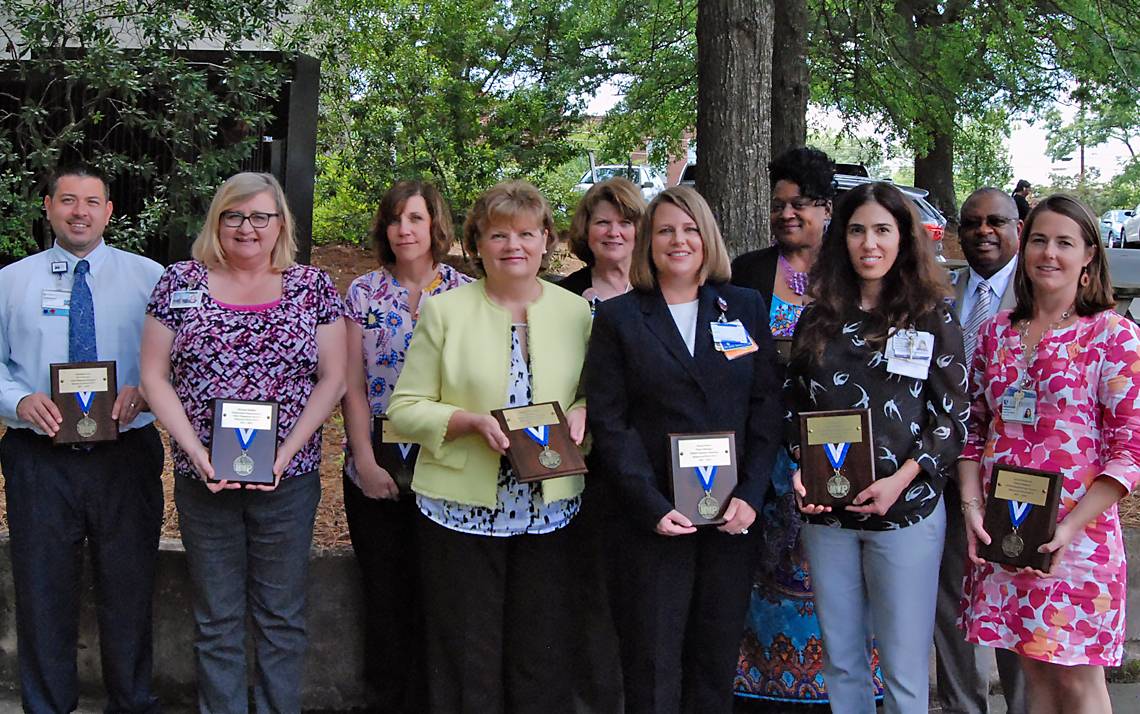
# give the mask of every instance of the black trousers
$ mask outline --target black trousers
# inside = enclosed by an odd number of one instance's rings
[[[760,523],[754,524],[749,535],[728,535],[707,527],[692,535],[664,537],[621,518],[610,520],[609,539],[613,554],[610,584],[621,653],[626,711],[635,714],[706,714],[731,713],[733,705],[733,682],[749,599]]]
[[[25,429],[8,429],[0,443],[0,461],[5,481],[15,593],[21,695],[25,712],[69,712],[77,707],[78,689],[76,663],[84,545],[88,548],[94,568],[95,593],[103,680],[108,695],[107,712],[151,712],[160,709],[152,688],[152,596],[163,507],[162,487],[163,448],[155,427],[149,426],[121,433],[119,440],[80,450],[52,445],[48,438]]]
[[[497,537],[465,534],[442,527],[422,515],[418,517],[421,557],[421,566],[427,640],[429,709],[433,714],[559,714],[573,711],[573,677],[567,661],[569,572],[569,549],[573,541],[567,528],[546,534]]]
[[[361,571],[365,600],[365,679],[375,694],[380,711],[416,714],[425,710],[427,693],[424,674],[423,617],[419,597],[419,574],[416,525],[419,514],[413,497],[407,496],[395,501],[368,498],[346,475],[343,479],[345,511],[354,552]]]

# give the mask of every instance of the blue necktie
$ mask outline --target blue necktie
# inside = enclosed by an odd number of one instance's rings
[[[75,267],[69,309],[69,362],[88,362],[97,360],[97,355],[93,300],[86,278],[90,264],[85,260],[79,260]]]

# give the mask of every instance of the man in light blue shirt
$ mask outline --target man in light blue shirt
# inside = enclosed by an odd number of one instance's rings
[[[50,179],[43,207],[57,240],[52,248],[0,269],[0,417],[8,428],[0,444],[0,463],[5,481],[15,591],[21,695],[25,712],[68,712],[77,707],[78,692],[76,660],[83,546],[88,548],[94,568],[102,670],[108,697],[107,712],[158,712],[151,684],[151,599],[163,505],[161,482],[164,449],[138,389],[140,339],[148,298],[163,269],[154,261],[105,245],[102,235],[113,211],[105,178],[90,166],[62,169]],[[51,438],[59,429],[63,416],[50,396],[49,365],[92,359],[116,362],[117,396],[111,411],[120,431],[118,440],[78,446],[53,445]]]
[[[970,195],[960,209],[959,238],[968,266],[955,275],[956,303],[955,312],[962,324],[967,363],[972,364],[979,328],[1000,311],[1016,305],[1014,285],[1021,228],[1017,206],[1009,195],[997,188],[982,188]],[[965,641],[957,622],[966,565],[966,538],[958,487],[951,483],[944,492],[948,520],[939,580],[935,635],[938,695],[944,712],[956,714],[987,714],[991,670],[985,650]],[[1024,676],[1017,655],[1009,650],[993,649],[1009,714],[1025,714]]]

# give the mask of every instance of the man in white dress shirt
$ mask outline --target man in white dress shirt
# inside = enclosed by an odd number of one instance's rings
[[[0,443],[0,462],[5,482],[15,597],[19,675],[24,712],[57,714],[74,710],[78,703],[77,650],[84,547],[93,564],[102,671],[109,712],[157,712],[159,707],[151,685],[152,649],[151,601],[163,507],[162,487],[163,446],[139,392],[139,347],[146,305],[163,268],[155,261],[105,245],[102,235],[113,211],[105,178],[92,167],[78,166],[58,171],[50,180],[43,207],[56,239],[53,247],[0,269],[0,418],[8,428]],[[117,396],[111,411],[119,432],[118,440],[80,445],[52,445],[63,416],[50,396],[49,364],[100,360],[116,362]]]
[[[959,226],[959,238],[968,266],[954,274],[956,295],[955,312],[962,324],[967,364],[972,364],[979,328],[1000,311],[1015,306],[1014,281],[1022,222],[1018,219],[1018,209],[1010,195],[996,188],[983,188],[974,192],[962,205]],[[935,632],[938,695],[947,714],[987,714],[990,673],[986,651],[967,642],[956,625],[966,565],[966,539],[958,489],[953,483],[944,490],[948,523],[940,573]],[[1016,655],[1008,650],[995,649],[998,670],[1009,714],[1025,714],[1024,678]]]

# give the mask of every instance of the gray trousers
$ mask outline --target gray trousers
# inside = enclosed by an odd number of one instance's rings
[[[911,714],[928,711],[929,654],[933,632],[938,573],[944,539],[945,511],[941,501],[934,512],[920,523],[902,529],[883,531],[867,531],[808,524],[800,531],[812,574],[816,608],[824,643],[824,674],[833,714],[872,714],[876,711],[871,669],[868,657],[867,632],[874,632],[885,686],[884,711],[888,714]]]
[[[988,699],[991,666],[984,650],[966,641],[957,625],[967,560],[966,532],[960,509],[961,500],[955,485],[951,483],[944,492],[947,514],[946,538],[940,573],[934,641],[937,655],[937,692],[945,714],[989,714]],[[1009,650],[997,648],[993,650],[1009,714],[1026,714],[1024,677],[1018,655]]]

